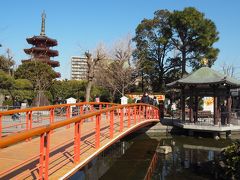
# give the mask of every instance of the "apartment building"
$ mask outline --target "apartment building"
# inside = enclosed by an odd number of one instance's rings
[[[87,72],[88,68],[87,65],[87,61],[85,57],[73,56],[71,58],[71,79],[74,80],[85,80],[87,76]]]

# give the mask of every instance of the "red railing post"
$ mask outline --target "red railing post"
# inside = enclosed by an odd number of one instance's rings
[[[70,106],[67,106],[66,109],[66,118],[69,119],[70,117]]]
[[[69,119],[70,117],[70,108],[72,107],[68,106],[66,108],[66,118]],[[70,124],[65,127],[70,128]]]
[[[0,139],[2,136],[2,115],[0,115]]]
[[[30,125],[30,129],[32,129],[33,120],[32,117],[32,111],[30,111],[29,114],[29,119]]]
[[[110,114],[110,139],[114,138],[113,137],[114,131],[114,111],[111,111]]]
[[[108,119],[108,112],[106,112],[106,119]],[[108,108],[108,104],[107,103],[106,108]]]
[[[144,115],[144,119],[142,120],[148,119],[148,106],[144,106],[145,112],[144,110],[145,114]]]
[[[153,112],[153,118],[156,119],[156,109],[154,107]]]
[[[99,105],[99,110],[102,110],[102,104]],[[100,119],[102,116],[102,114],[100,114]]]
[[[150,119],[151,118],[150,109],[151,111],[150,107],[151,108],[150,106],[146,106],[148,115],[148,118],[146,119]]]
[[[101,116],[100,115],[96,115],[96,120],[95,135],[95,147],[97,150],[100,146],[100,118]]]
[[[153,119],[154,117],[154,110],[152,106],[150,109],[150,118]]]
[[[130,128],[131,122],[130,111],[131,113],[131,107],[128,107],[128,128]]]
[[[81,122],[77,122],[75,123],[75,127],[74,142],[74,163],[75,163],[79,162],[80,158],[80,149],[81,133]]]
[[[147,110],[145,105],[142,107],[144,108],[142,121],[143,120],[146,118],[147,114]]]
[[[26,112],[26,123],[25,121],[26,125],[26,130],[29,130],[29,112]]]
[[[134,106],[134,124],[136,124],[136,115],[137,111],[136,110],[136,106]]]
[[[49,160],[50,144],[50,132],[46,132],[46,133],[41,134],[40,139],[40,149],[39,166],[39,179],[43,180],[41,179],[47,180],[48,178],[48,174]]]
[[[48,178],[48,173],[49,167],[48,169],[49,165],[49,159],[50,145],[50,132],[47,132],[45,136],[45,144],[44,142],[45,148],[45,180],[49,179]]]
[[[83,112],[83,106],[80,106],[80,115],[81,115],[85,114]]]
[[[140,122],[141,116],[141,104],[138,109],[138,122]]]
[[[155,113],[156,109],[154,107],[152,110],[152,118],[155,119]]]
[[[26,130],[32,129],[32,111],[27,111],[26,114]],[[28,141],[32,139],[33,138],[29,138],[25,141]]]
[[[51,108],[50,111],[50,123],[51,125],[54,121],[54,108]]]
[[[148,106],[146,106],[147,118],[145,119],[150,119],[150,107]]]
[[[120,111],[120,132],[124,131],[123,130],[123,114],[124,116],[123,112],[123,108],[121,108]]]
[[[42,180],[43,178],[44,163],[44,134],[45,133],[41,134],[40,139],[40,150],[39,165],[39,179]]]

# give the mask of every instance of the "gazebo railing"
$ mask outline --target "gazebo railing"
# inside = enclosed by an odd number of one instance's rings
[[[232,111],[230,112],[220,112],[218,116],[219,116],[218,119],[219,119],[218,124],[214,124],[214,120],[213,113],[210,112],[212,111],[198,111],[198,120],[194,122],[194,117],[191,123],[190,121],[189,114],[189,112],[186,112],[185,115],[185,121],[184,121],[181,119],[182,115],[180,110],[175,112],[171,114],[173,119],[178,119],[179,122],[186,124],[194,124],[204,126],[225,126],[229,125],[227,118],[229,116],[231,120],[230,119],[230,124],[236,125],[240,125],[240,109],[232,109]]]

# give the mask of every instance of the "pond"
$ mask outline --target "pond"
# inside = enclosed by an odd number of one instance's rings
[[[72,180],[81,180],[88,179],[93,180],[97,179],[106,180],[133,180],[144,179],[148,170],[149,166],[158,146],[165,145],[171,146],[173,151],[167,155],[157,154],[158,158],[154,171],[152,175],[152,179],[165,180],[173,180],[177,179],[180,180],[191,179],[198,180],[217,179],[217,176],[214,170],[214,162],[221,150],[233,142],[230,140],[216,140],[208,138],[198,138],[183,136],[160,136],[150,137],[145,134],[134,134],[127,137],[116,143],[97,157],[94,159],[70,178]]]

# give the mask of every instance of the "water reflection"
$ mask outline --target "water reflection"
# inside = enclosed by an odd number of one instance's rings
[[[183,179],[183,180],[190,179],[198,180],[199,179],[203,180],[206,179],[213,179],[216,175],[214,169],[215,166],[214,161],[216,160],[217,156],[223,148],[230,144],[232,142],[229,140],[222,140],[218,141],[211,139],[199,139],[187,137],[176,137],[178,138],[165,139],[161,139],[160,144],[172,146],[173,152],[167,155],[160,155],[157,167],[153,175],[152,179],[164,180]]]
[[[142,135],[133,137],[129,136],[120,142],[115,144],[101,154],[82,169],[78,171],[75,175],[70,178],[72,180],[89,180],[87,179],[93,180],[97,179],[106,180],[124,180],[132,180],[144,179],[153,156],[158,145],[167,145],[171,146],[173,151],[167,155],[163,155],[159,154],[157,165],[152,177],[152,179],[161,180],[186,180],[190,179],[199,180],[213,179],[216,175],[214,169],[214,162],[222,149],[231,144],[231,140],[217,140],[204,138],[200,139],[182,136],[170,137],[163,137],[151,138],[144,134]]]

